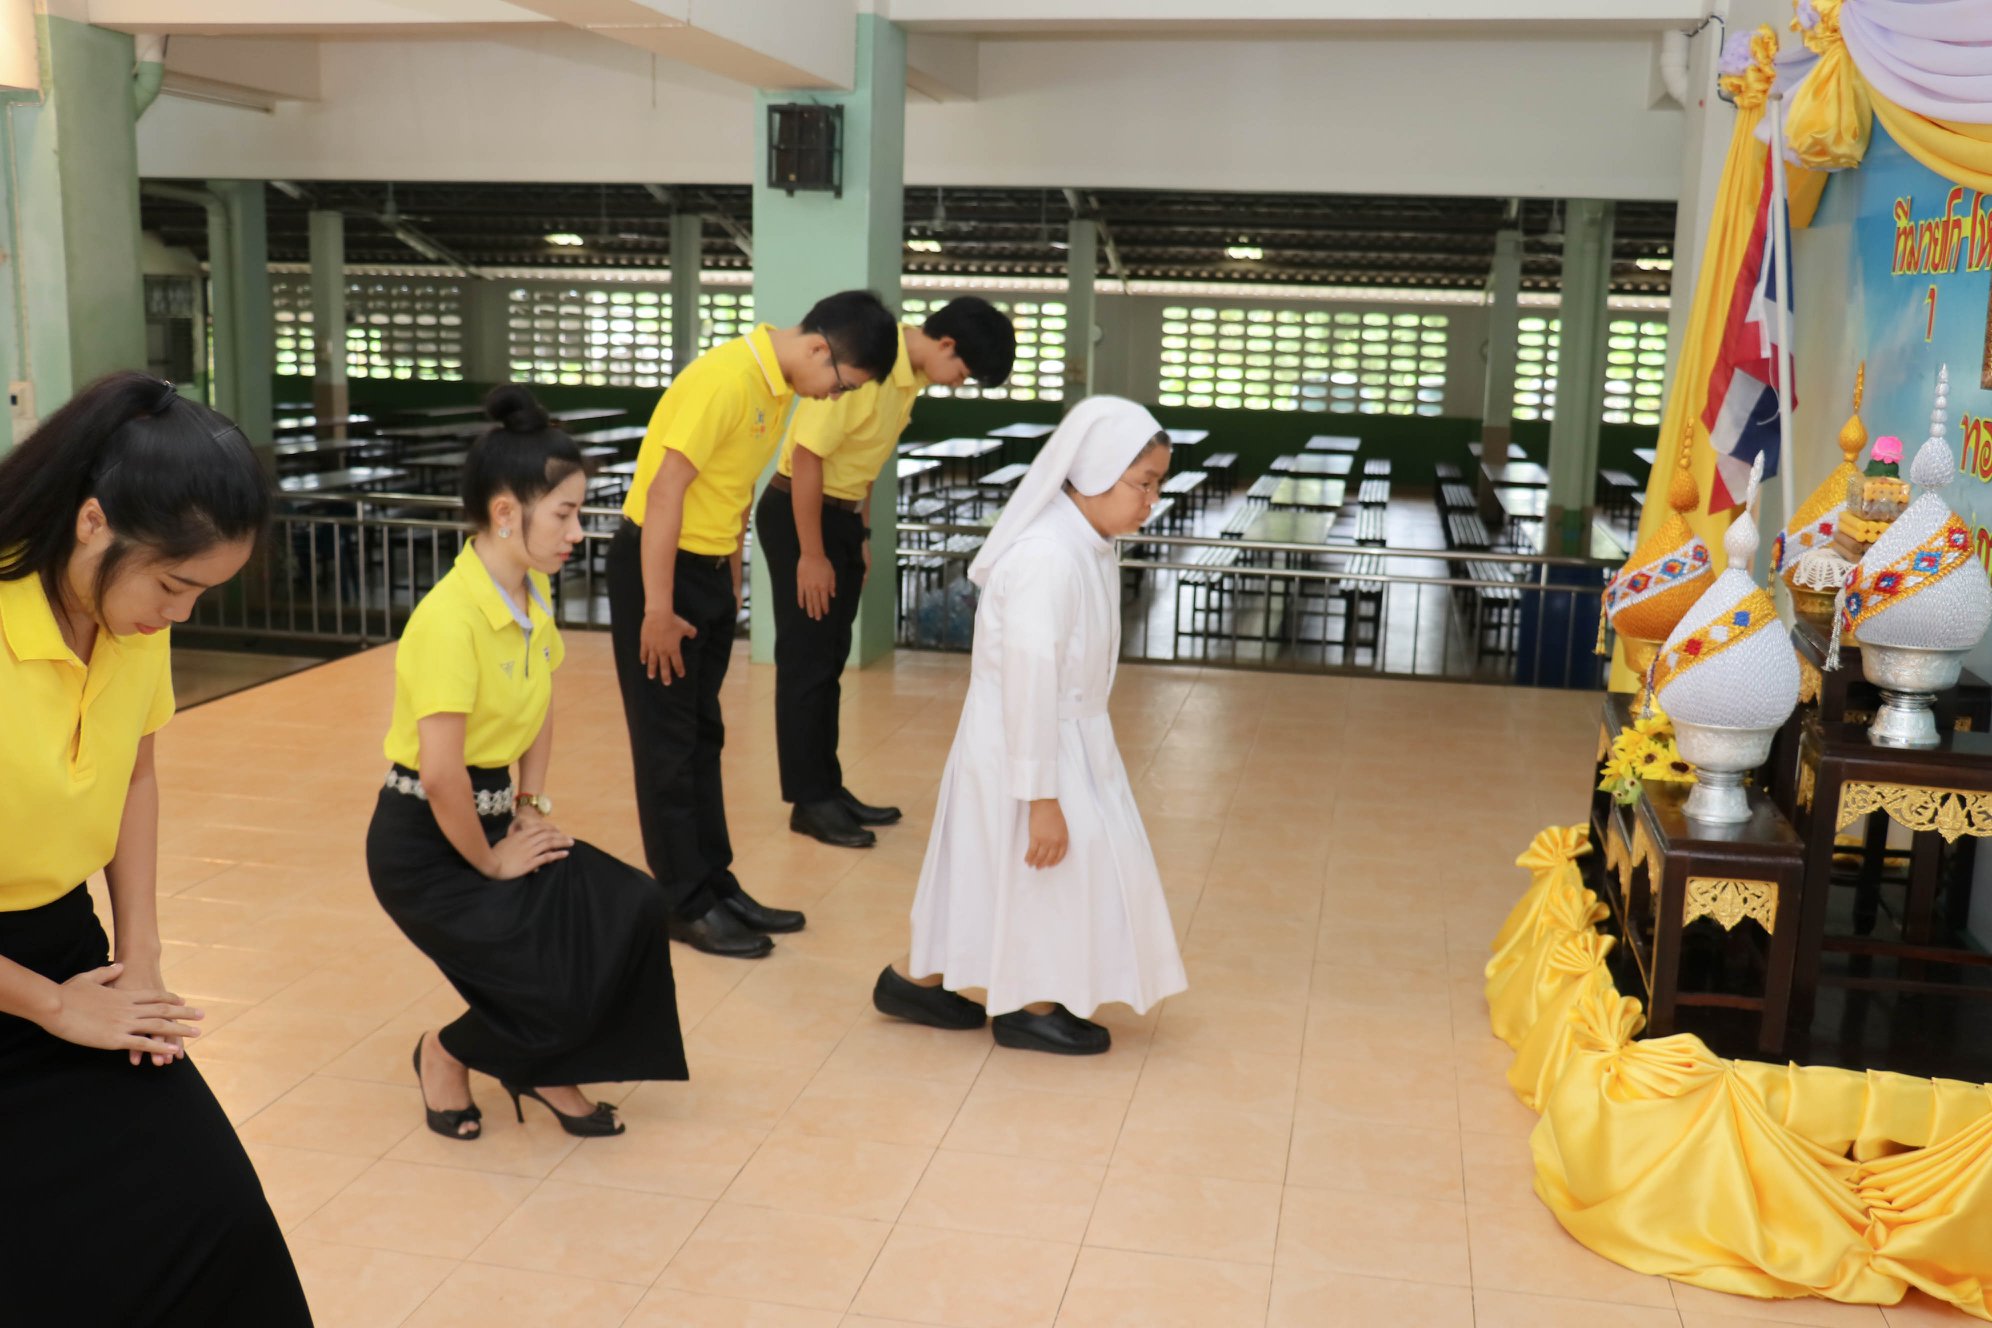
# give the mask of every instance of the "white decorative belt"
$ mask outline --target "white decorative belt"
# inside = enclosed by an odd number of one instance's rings
[[[515,790],[510,784],[501,789],[475,790],[474,795],[475,810],[482,817],[493,817],[510,814],[515,807]],[[390,769],[385,780],[385,788],[427,802],[427,794],[420,781]]]

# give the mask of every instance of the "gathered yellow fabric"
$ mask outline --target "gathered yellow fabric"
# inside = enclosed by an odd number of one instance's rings
[[[1590,1249],[1627,1267],[1719,1291],[1765,1298],[1820,1297],[1853,1304],[1896,1304],[1911,1285],[1978,1318],[1992,1319],[1992,1088],[1878,1072],[1725,1060],[1691,1034],[1639,1040],[1644,1017],[1639,1000],[1619,993],[1605,964],[1613,943],[1594,929],[1607,910],[1584,885],[1578,859],[1590,850],[1584,827],[1550,827],[1518,859],[1531,882],[1495,938],[1485,974],[1492,1029],[1517,1051],[1508,1081],[1541,1119],[1531,1137],[1537,1193],[1567,1231]]]
[[[1820,56],[1817,64],[1790,94],[1785,117],[1785,136],[1792,151],[1805,166],[1819,170],[1835,170],[1858,166],[1867,152],[1872,132],[1873,112],[1866,80],[1861,76],[1842,37],[1839,24],[1840,0],[1813,0],[1819,21],[1802,35],[1806,46]]]
[[[1862,74],[1840,31],[1840,13],[1844,0],[1812,0],[1819,20],[1802,34],[1806,46],[1820,56],[1818,62],[1790,94],[1785,125],[1787,141],[1802,165],[1822,172],[1859,167],[1870,145],[1874,118],[1879,118],[1888,132],[1914,158],[1944,178],[1984,192],[1992,192],[1992,126],[1933,118],[1901,106],[1874,88]],[[1793,225],[1804,226],[1812,213],[1809,205],[1801,213],[1795,189]],[[1809,189],[1811,203],[1817,203],[1817,185]]]

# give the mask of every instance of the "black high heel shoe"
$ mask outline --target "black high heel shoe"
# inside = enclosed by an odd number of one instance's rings
[[[511,1098],[518,1121],[523,1124],[522,1097],[529,1097],[539,1102],[551,1112],[567,1134],[578,1137],[606,1137],[625,1133],[625,1125],[616,1119],[613,1104],[597,1101],[594,1111],[586,1115],[568,1115],[555,1108],[535,1088],[511,1084],[501,1081],[501,1087]]]
[[[481,1112],[474,1102],[466,1109],[438,1110],[429,1107],[422,1085],[421,1058],[423,1044],[428,1036],[425,1032],[419,1037],[413,1053],[413,1065],[423,1103],[428,1129],[445,1137],[462,1141],[469,1141],[481,1137]],[[480,1128],[467,1134],[460,1131],[464,1124],[478,1124]]]

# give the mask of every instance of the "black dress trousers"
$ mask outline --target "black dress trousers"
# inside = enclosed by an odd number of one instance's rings
[[[672,608],[698,632],[682,644],[686,676],[664,683],[646,676],[638,645],[646,602],[641,571],[641,527],[625,519],[612,540],[607,562],[613,652],[631,745],[639,821],[648,866],[681,919],[698,919],[717,905],[720,897],[741,890],[729,871],[733,858],[726,818],[721,765],[725,734],[720,698],[736,631],[737,611],[728,559],[677,552]]]
[[[756,513],[756,545],[767,561],[776,630],[776,720],[782,796],[787,803],[798,804],[833,800],[844,790],[838,755],[842,673],[849,655],[865,577],[864,554],[866,539],[863,518],[857,513],[826,505],[822,511],[822,545],[836,575],[836,588],[824,619],[813,619],[798,605],[796,568],[800,553],[791,494],[771,487],[765,491]]]

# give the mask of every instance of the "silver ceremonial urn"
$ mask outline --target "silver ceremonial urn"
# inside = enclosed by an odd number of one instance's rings
[[[1882,691],[1883,702],[1868,730],[1870,741],[1875,746],[1909,749],[1936,749],[1940,741],[1933,711],[1935,695],[1957,685],[1966,649],[1940,649],[1887,645],[1864,639],[1861,644],[1862,669],[1866,679]]]
[[[1704,823],[1731,824],[1746,822],[1752,818],[1742,778],[1767,762],[1774,739],[1782,724],[1760,729],[1693,724],[1673,718],[1676,748],[1682,758],[1695,766],[1696,781],[1683,809],[1685,816]]]

